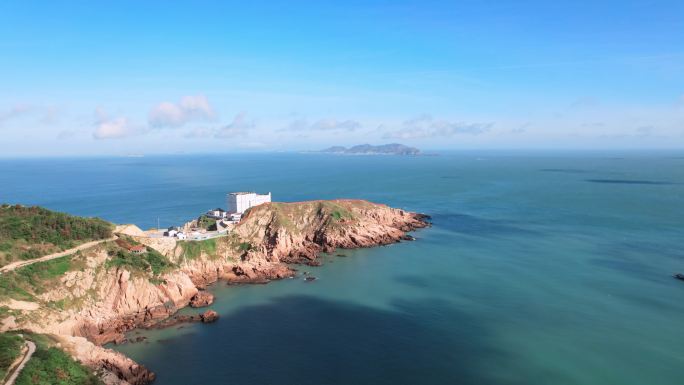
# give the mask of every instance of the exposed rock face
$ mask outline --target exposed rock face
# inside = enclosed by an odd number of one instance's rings
[[[214,297],[211,293],[204,291],[199,291],[196,295],[191,298],[190,302],[190,306],[194,308],[203,307],[208,306],[214,302]]]
[[[251,209],[243,220],[234,230],[243,239],[249,240],[253,247],[245,257],[245,260],[257,259],[277,262],[309,264],[317,258],[320,252],[332,252],[337,248],[356,248],[383,245],[399,242],[410,231],[428,226],[427,216],[359,200],[336,200],[293,203],[273,203],[261,205]]]
[[[201,321],[204,323],[212,323],[218,320],[219,316],[217,312],[213,310],[208,310],[206,311],[200,315]]]
[[[96,300],[71,316],[61,320],[52,320],[45,325],[34,325],[33,329],[42,332],[80,336],[85,337],[98,344],[121,340],[124,333],[138,326],[147,325],[168,317],[189,303],[198,291],[190,278],[180,270],[165,275],[163,284],[155,285],[145,277],[132,276],[128,270],[118,269],[114,271],[100,270],[93,282],[87,290],[97,289]],[[72,292],[79,290],[72,288]]]
[[[96,370],[104,373],[103,378],[104,382],[109,385],[143,385],[152,382],[155,378],[155,374],[146,368],[120,353],[96,345],[82,337],[77,337],[62,335],[56,336],[61,348],[68,352],[76,359],[80,361],[84,364]]]
[[[212,256],[203,252],[190,258],[183,253],[182,244],[172,239],[132,237],[142,243],[157,250],[179,267],[159,277],[152,277],[146,273],[133,273],[124,267],[107,267],[108,254],[102,246],[84,252],[85,268],[64,273],[56,287],[38,295],[43,303],[69,300],[79,305],[62,311],[48,306],[26,311],[41,315],[2,321],[3,328],[24,329],[61,336],[74,356],[91,367],[104,370],[110,384],[143,384],[155,378],[151,372],[120,354],[97,346],[109,342],[123,342],[125,333],[137,327],[163,327],[182,322],[214,322],[219,315],[212,310],[193,316],[172,316],[181,308],[187,306],[208,306],[213,300],[212,294],[199,290],[220,279],[233,283],[261,283],[292,276],[296,273],[288,264],[293,263],[317,264],[319,252],[332,252],[337,248],[370,247],[398,242],[405,238],[407,232],[429,225],[425,216],[364,201],[338,200],[294,203],[269,203],[252,208],[228,236],[216,239]]]

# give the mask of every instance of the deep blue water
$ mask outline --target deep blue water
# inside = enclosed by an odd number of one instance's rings
[[[80,215],[97,216],[119,223],[133,222],[144,228],[181,223],[209,208],[224,205],[225,192],[240,190],[271,191],[277,201],[336,198],[362,198],[433,215],[434,227],[417,232],[418,241],[371,249],[344,251],[346,258],[328,256],[323,267],[305,269],[320,279],[310,284],[298,279],[251,286],[214,286],[221,320],[213,325],[190,325],[180,329],[143,332],[151,342],[115,347],[157,372],[159,384],[680,384],[684,376],[684,282],[672,279],[673,272],[684,271],[684,157],[681,152],[537,153],[446,153],[436,157],[352,157],[294,154],[268,154],[80,159],[0,160],[0,201],[39,205]]]

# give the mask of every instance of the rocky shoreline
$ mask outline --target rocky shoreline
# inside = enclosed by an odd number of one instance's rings
[[[135,241],[159,251],[179,267],[154,280],[120,267],[113,270],[105,268],[109,257],[104,249],[95,250],[85,258],[86,269],[67,273],[61,280],[61,285],[41,296],[47,301],[62,301],[66,298],[83,298],[85,293],[92,293],[81,307],[67,312],[45,311],[40,321],[30,318],[26,321],[12,320],[14,327],[62,336],[63,347],[77,359],[102,373],[108,384],[147,384],[155,378],[152,372],[121,354],[100,346],[109,342],[121,343],[125,341],[125,333],[137,328],[151,328],[168,327],[187,322],[214,322],[219,316],[211,310],[193,316],[176,316],[176,312],[185,306],[204,307],[213,303],[213,296],[205,290],[207,286],[220,280],[231,284],[262,283],[293,276],[297,273],[292,264],[319,265],[319,253],[332,253],[339,248],[347,249],[378,246],[415,239],[408,232],[430,225],[427,216],[360,200],[337,200],[290,203],[271,203],[252,208],[228,236],[220,239],[211,253],[204,252],[191,258],[184,254],[182,244],[168,244],[168,240],[134,237]]]

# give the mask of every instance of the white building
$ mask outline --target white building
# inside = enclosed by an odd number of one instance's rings
[[[236,213],[241,214],[251,207],[253,207],[264,203],[271,202],[271,193],[265,194],[257,194],[253,192],[235,192],[227,194],[227,211],[230,213]]]
[[[217,208],[212,210],[208,210],[205,215],[212,218],[217,219],[222,219],[228,217],[227,212],[220,208]]]
[[[175,237],[178,232],[178,229],[173,227],[169,227],[163,234],[163,236],[170,237]]]

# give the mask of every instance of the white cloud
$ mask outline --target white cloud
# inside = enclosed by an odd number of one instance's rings
[[[148,118],[149,124],[153,127],[180,127],[191,121],[214,119],[215,113],[207,98],[203,95],[197,95],[195,96],[185,96],[178,103],[164,102],[160,103],[150,111]]]
[[[138,128],[133,125],[127,117],[110,118],[103,109],[97,109],[96,114],[97,118],[95,124],[96,129],[93,133],[93,137],[98,140],[105,139],[118,139],[142,133],[144,130]]]
[[[478,135],[489,131],[494,123],[471,123],[434,119],[429,115],[422,115],[406,121],[397,129],[388,128],[384,126],[379,127],[386,130],[383,137],[387,139],[417,139],[443,137],[446,138],[464,134],[469,135]]]

